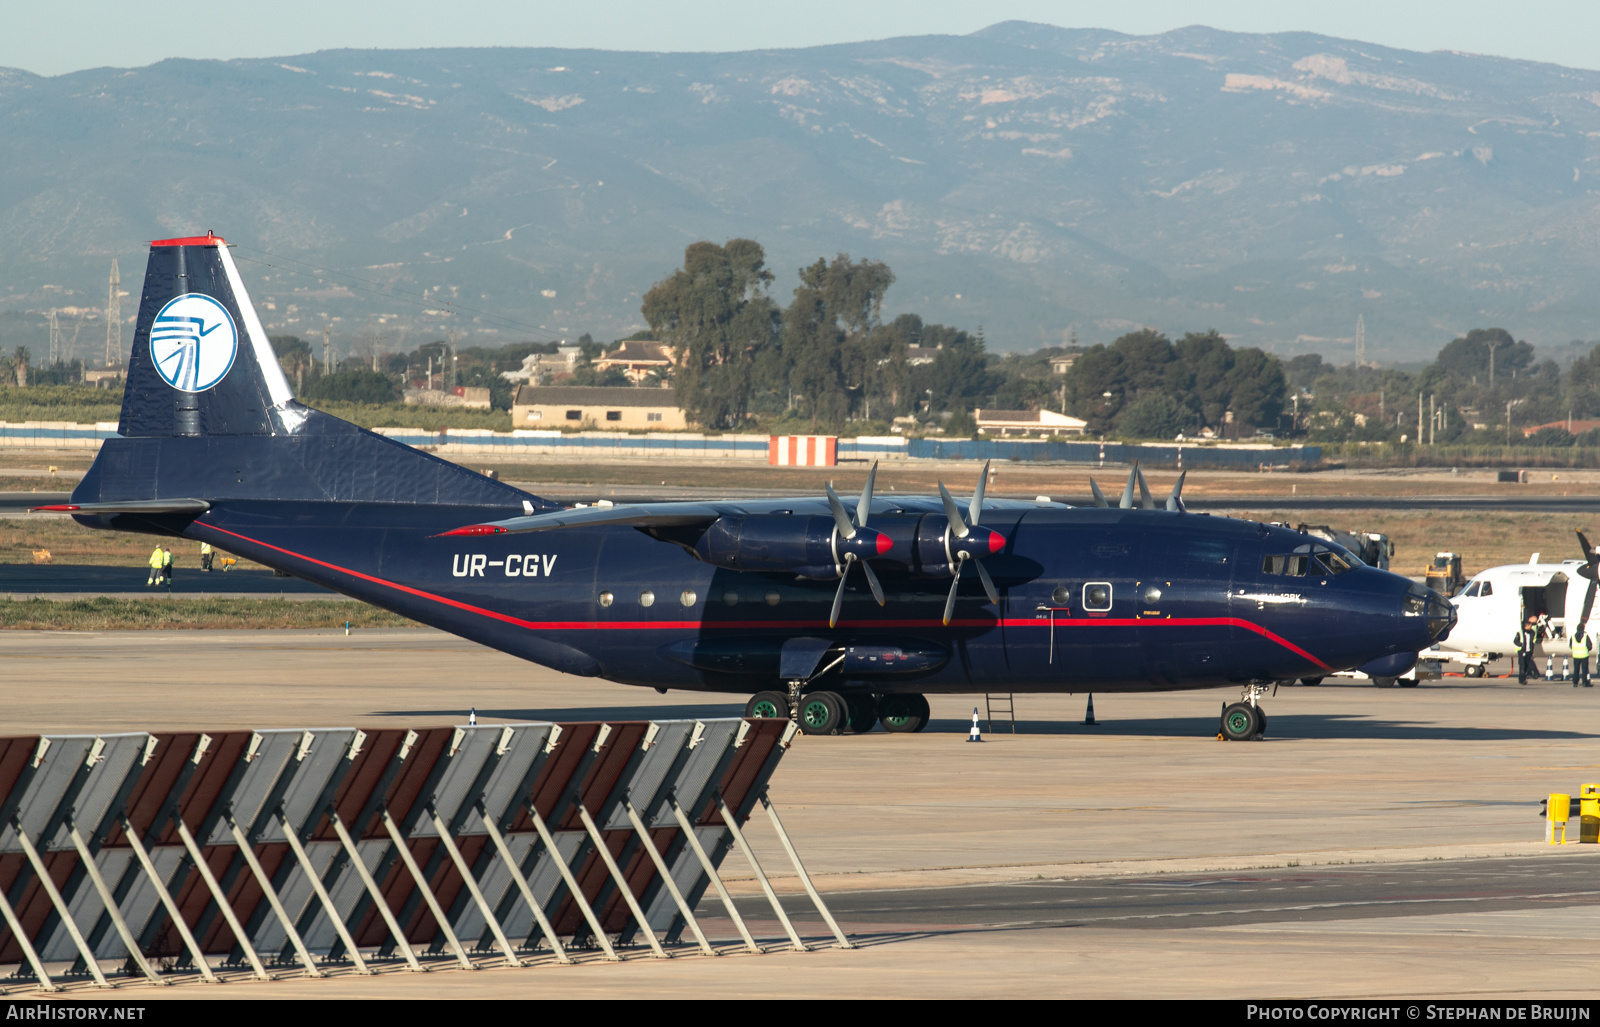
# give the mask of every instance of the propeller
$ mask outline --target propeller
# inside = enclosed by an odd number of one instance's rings
[[[1597,583],[1600,579],[1600,554],[1596,553],[1582,531],[1578,530],[1576,534],[1584,556],[1585,565],[1576,572],[1588,581],[1578,625],[1575,631],[1569,633],[1570,638],[1583,631],[1588,623],[1596,595]]]
[[[1135,488],[1139,497],[1138,507],[1147,510],[1163,509],[1157,506],[1136,461],[1131,470],[1118,506],[1123,509],[1135,508]],[[1165,502],[1164,509],[1170,512],[1187,512],[1180,496],[1187,472],[1183,471]],[[1109,509],[1111,505],[1092,476],[1089,480],[1096,507]]]
[[[989,466],[986,461],[968,507],[967,518],[963,519],[959,508],[946,487],[940,481],[939,490],[948,522],[944,542],[952,567],[953,582],[945,606],[943,621],[948,626],[953,616],[962,571],[966,563],[972,561],[988,597],[998,608],[999,596],[990,575],[981,562],[982,558],[1002,550],[1005,545],[1004,535],[979,526]]]
[[[867,527],[877,464],[873,463],[852,519],[830,483],[825,486],[830,509],[835,522],[835,530],[832,545],[840,575],[840,581],[830,613],[830,629],[837,624],[852,564],[859,564],[864,573],[874,598],[882,608],[886,600],[881,584],[866,560],[886,554],[892,547],[892,541],[888,536]]]

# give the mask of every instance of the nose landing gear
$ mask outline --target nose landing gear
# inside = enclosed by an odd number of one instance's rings
[[[1267,684],[1253,683],[1245,688],[1239,702],[1226,705],[1222,710],[1218,740],[1241,741],[1251,740],[1264,736],[1267,728],[1267,717],[1257,701],[1269,689]]]

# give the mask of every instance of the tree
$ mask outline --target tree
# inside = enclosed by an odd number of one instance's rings
[[[821,258],[800,270],[801,283],[784,315],[781,345],[791,390],[814,422],[842,423],[878,383],[880,362],[894,340],[876,333],[884,294],[895,278],[885,263],[869,260],[853,261],[843,252],[830,261]]]
[[[364,369],[338,371],[320,378],[306,389],[306,398],[325,401],[381,404],[401,401],[402,396],[400,386],[391,378],[384,374]]]
[[[310,345],[296,336],[288,335],[269,336],[269,342],[272,346],[281,367],[290,380],[295,383],[297,389],[302,389],[304,376],[307,369],[314,369],[316,365]]]
[[[1165,393],[1150,391],[1125,407],[1116,420],[1116,426],[1119,432],[1128,437],[1146,439],[1172,439],[1191,425],[1191,415],[1186,406]]]
[[[774,276],[765,268],[763,247],[750,239],[731,239],[723,246],[701,241],[686,247],[683,267],[653,286],[645,295],[641,310],[655,337],[673,347],[679,400],[690,419],[710,428],[735,425],[748,412],[752,388],[752,369],[757,355],[772,344],[778,330],[778,308],[764,292]]]
[[[1275,426],[1282,411],[1286,393],[1286,386],[1280,362],[1273,356],[1257,348],[1245,348],[1234,351],[1233,367],[1228,376],[1229,404],[1234,413],[1236,423],[1252,426]]]

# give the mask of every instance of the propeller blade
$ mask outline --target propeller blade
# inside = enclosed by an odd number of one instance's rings
[[[1119,504],[1119,508],[1126,509],[1130,509],[1133,505],[1135,482],[1135,475],[1138,469],[1135,467],[1129,474],[1127,482]]]
[[[1147,510],[1157,510],[1146,481],[1136,462],[1134,466],[1134,475],[1137,481],[1140,495],[1140,508]]]
[[[991,602],[998,608],[1000,602],[997,590],[989,573],[983,565],[982,561],[974,559],[974,565],[979,574],[983,586]]]
[[[840,582],[833,603],[830,615],[829,624],[830,628],[835,627],[838,621],[847,584],[848,576],[851,564],[855,559],[853,554],[846,554],[845,558],[844,571],[840,577]]]
[[[839,498],[830,483],[825,485],[828,502],[840,536],[847,539],[855,538],[856,526],[851,520]]]
[[[945,607],[943,621],[944,625],[948,626],[953,616],[959,585],[960,574],[967,557],[963,551],[958,559],[953,576],[952,584]]]
[[[874,486],[877,462],[874,461],[864,486],[856,509],[855,524],[859,527],[867,526]]]
[[[1186,512],[1181,499],[1181,493],[1185,480],[1187,472],[1183,471],[1179,476],[1166,502],[1166,509],[1170,512]]]
[[[1586,562],[1592,566],[1596,563],[1596,556],[1591,545],[1584,534],[1581,530],[1576,530],[1575,532],[1583,552]]]
[[[880,607],[886,606],[886,598],[881,585],[875,573],[867,562],[862,561],[861,565],[873,595]]]
[[[969,523],[975,525],[979,523],[982,510],[982,504],[986,489],[986,483],[991,461],[986,461],[969,505]]]
[[[969,533],[966,523],[962,520],[960,512],[953,498],[941,481],[939,487],[944,509],[952,531],[959,538],[966,538]]]
[[[1590,617],[1596,596],[1597,580],[1591,579],[1588,585],[1582,607],[1577,631],[1569,634],[1569,638],[1585,630]]]
[[[1109,508],[1110,505],[1103,493],[1092,477],[1089,480],[1096,507],[1101,508]]]

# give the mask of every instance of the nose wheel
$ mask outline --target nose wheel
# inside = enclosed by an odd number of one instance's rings
[[[1268,690],[1266,685],[1252,684],[1246,688],[1241,701],[1226,705],[1222,710],[1218,736],[1219,740],[1238,741],[1254,740],[1265,735],[1267,728],[1267,717],[1257,701]]]

